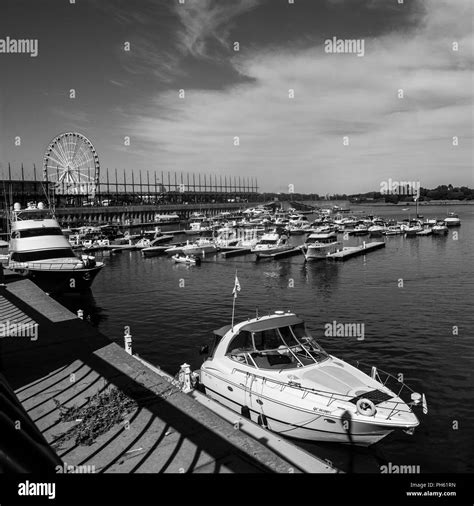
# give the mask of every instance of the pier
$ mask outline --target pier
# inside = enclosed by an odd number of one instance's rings
[[[345,247],[341,250],[335,253],[327,255],[327,259],[338,261],[344,261],[348,259],[356,256],[363,255],[369,252],[377,250],[385,247],[385,242],[381,241],[379,242],[363,243],[363,245],[351,247]]]
[[[0,288],[0,319],[10,318],[25,324],[38,325],[36,340],[23,337],[5,337],[0,342],[0,370],[19,404],[15,411],[22,410],[25,425],[37,430],[36,442],[27,442],[36,452],[40,448],[45,460],[44,470],[58,463],[75,467],[88,466],[98,473],[126,472],[213,473],[219,472],[244,473],[337,472],[324,461],[307,453],[255,424],[225,410],[214,410],[205,399],[184,393],[159,369],[132,355],[52,299],[29,280],[8,281],[6,286]],[[84,411],[98,395],[108,392],[112,387],[135,404],[124,421],[109,427],[89,444],[80,444],[70,436],[70,430],[82,422],[83,414],[68,422],[60,415],[68,407]],[[11,462],[18,466],[28,468],[28,452],[8,455]],[[22,430],[10,430],[7,434],[17,441],[25,437]],[[261,443],[268,439],[270,444]]]

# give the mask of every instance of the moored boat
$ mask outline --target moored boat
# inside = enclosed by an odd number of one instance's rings
[[[427,410],[425,398],[394,377],[375,368],[371,368],[371,375],[326,352],[307,331],[303,320],[291,312],[276,311],[274,314],[223,327],[215,332],[208,354],[198,373],[200,388],[211,398],[273,431],[289,437],[307,440],[348,443],[366,446],[376,443],[395,430],[404,430],[411,434],[420,423],[413,409],[419,405]],[[400,397],[402,390],[411,395],[410,401]],[[395,391],[389,390],[390,379],[394,381]]]
[[[445,219],[444,218],[444,223],[449,227],[459,226],[461,225],[461,221],[457,214],[452,212],[451,211]]]
[[[281,235],[274,231],[274,232],[263,234],[262,236],[251,250],[251,253],[255,254],[258,259],[262,255],[271,255],[277,253],[281,253],[292,249],[294,247],[289,244],[288,236],[285,234],[281,234]]]
[[[432,233],[435,235],[444,235],[448,234],[448,228],[446,224],[442,221],[439,221],[437,224],[432,227]]]
[[[78,292],[88,290],[99,271],[105,266],[102,262],[97,262],[93,256],[83,254],[81,258],[76,256],[69,241],[63,234],[53,212],[45,207],[41,202],[37,206],[31,205],[22,210],[20,204],[15,204],[10,214],[10,236],[8,269],[31,279],[44,290],[49,293]]]
[[[334,253],[340,249],[342,249],[342,244],[337,241],[337,234],[334,232],[323,232],[321,233],[313,233],[309,235],[304,244],[303,250],[306,260],[318,259],[322,259],[326,258],[328,254]]]

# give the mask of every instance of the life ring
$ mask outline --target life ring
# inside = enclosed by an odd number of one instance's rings
[[[374,416],[376,411],[376,409],[374,404],[371,400],[364,398],[362,398],[357,401],[356,405],[358,413],[365,416]]]

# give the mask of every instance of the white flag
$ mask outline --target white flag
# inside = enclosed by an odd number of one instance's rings
[[[241,289],[241,287],[236,273],[235,280],[233,291],[234,297],[237,297],[237,291],[238,293]]]

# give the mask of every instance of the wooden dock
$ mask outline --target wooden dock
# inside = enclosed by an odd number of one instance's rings
[[[369,252],[377,250],[385,247],[385,242],[381,241],[377,242],[363,243],[363,245],[351,247],[345,247],[341,250],[333,254],[327,255],[327,259],[338,261],[343,261],[356,256],[360,255],[364,255]]]
[[[261,259],[272,259],[276,260],[278,259],[285,258],[301,254],[303,251],[302,246],[297,246],[295,248],[277,253],[270,254],[260,253],[256,255],[256,259],[257,261]]]
[[[69,466],[92,466],[95,473],[139,473],[152,472],[183,473],[273,473],[304,472],[307,465],[298,465],[298,458],[286,458],[288,447],[276,450],[237,426],[178,388],[165,378],[133,356],[48,296],[28,279],[9,283],[0,289],[0,319],[11,318],[23,323],[39,325],[37,340],[16,337],[0,339],[0,369],[30,418],[62,461]],[[79,418],[74,421],[62,421],[60,408],[90,408],[91,397],[114,387],[136,404],[125,420],[110,427],[89,445],[80,444],[73,438],[67,437],[67,431],[83,421]],[[316,472],[335,472],[323,461],[314,456],[313,465]]]

